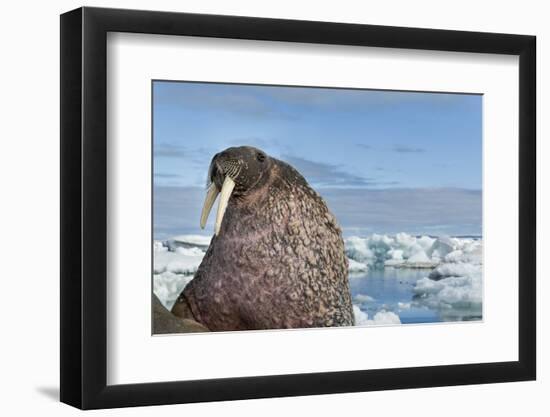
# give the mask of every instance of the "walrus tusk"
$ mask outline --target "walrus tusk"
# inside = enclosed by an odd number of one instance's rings
[[[204,203],[201,215],[200,221],[200,225],[201,229],[204,229],[210,212],[213,205],[219,193],[217,186],[213,182],[208,189],[206,197]]]
[[[220,201],[219,199],[217,214],[215,226],[215,234],[218,235],[221,228],[221,224],[228,204],[229,199],[233,190],[235,186],[235,182],[228,176],[226,176],[220,193]]]

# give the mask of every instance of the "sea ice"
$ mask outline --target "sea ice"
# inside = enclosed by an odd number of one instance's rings
[[[372,297],[368,295],[364,294],[358,294],[354,296],[354,300],[358,302],[359,303],[366,303],[375,301],[376,300]]]
[[[440,310],[451,309],[465,309],[473,311],[473,315],[481,315],[482,291],[481,273],[478,272],[470,275],[460,276],[450,276],[437,281],[426,277],[418,280],[412,291],[416,294],[415,303],[431,308]]]
[[[368,324],[368,314],[362,311],[357,305],[353,305],[353,310],[355,321],[355,325],[359,326]]]
[[[429,278],[433,280],[439,280],[443,278],[450,277],[471,276],[475,274],[481,273],[481,266],[479,265],[462,262],[458,262],[454,263],[443,263],[439,265],[433,270],[429,273]]]
[[[393,312],[384,310],[380,310],[374,315],[373,319],[369,319],[368,314],[362,311],[357,305],[353,305],[353,309],[355,320],[356,326],[384,325],[402,324],[398,315]]]
[[[346,253],[349,259],[359,262],[373,268],[392,267],[421,268],[432,268],[441,262],[445,256],[461,248],[467,248],[470,253],[477,243],[472,238],[464,242],[460,239],[446,237],[434,238],[427,236],[416,237],[405,233],[399,233],[393,236],[374,234],[368,237],[349,237],[345,239]]]
[[[212,238],[212,236],[197,235],[181,235],[174,237],[172,240],[177,242],[186,243],[193,245],[200,246],[204,246],[208,247]]]
[[[160,241],[154,241],[153,246],[154,253],[153,272],[153,290],[161,302],[166,308],[170,309],[181,291],[193,277],[204,256],[205,252],[197,247],[185,247],[181,246],[170,249],[170,246]]]
[[[419,250],[408,258],[406,261],[407,264],[415,264],[430,263],[431,261],[423,250]]]
[[[176,252],[177,251],[165,251],[163,252],[155,252],[154,259],[154,273],[159,274],[167,271],[178,274],[194,274],[198,268],[205,253],[203,252],[193,254]]]
[[[356,261],[350,258],[348,258],[349,272],[352,273],[358,273],[367,272],[368,270],[368,264]]]
[[[426,236],[417,237],[404,233],[393,235],[374,234],[367,237],[349,237],[345,239],[345,249],[349,264],[350,279],[369,279],[369,268],[429,268],[424,277],[416,281],[411,289],[414,299],[404,299],[395,304],[391,309],[398,312],[415,307],[436,309],[444,319],[480,318],[482,297],[482,240],[472,238],[434,237]],[[171,308],[179,294],[191,279],[201,263],[210,242],[211,236],[191,235],[182,235],[163,242],[153,241],[154,265],[153,288],[156,295],[167,308]],[[378,306],[373,298],[364,294],[355,294],[353,298],[356,321],[358,325],[389,324],[401,323],[399,316],[383,304]],[[367,313],[360,310],[359,305],[367,303],[379,310],[370,319]]]
[[[153,290],[163,305],[169,310],[170,310],[181,292],[193,277],[190,275],[185,275],[168,272],[164,272],[160,274],[154,274],[153,281]]]

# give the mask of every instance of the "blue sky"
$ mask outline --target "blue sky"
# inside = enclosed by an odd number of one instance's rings
[[[155,229],[164,234],[193,232],[192,227],[182,217],[196,219],[200,204],[175,213],[173,204],[200,189],[204,190],[209,162],[214,154],[230,146],[253,145],[293,165],[326,200],[347,234],[390,233],[400,232],[439,234],[481,234],[482,128],[482,96],[474,95],[268,86],[155,81],[153,85],[155,218]],[[379,206],[380,212],[370,209]]]

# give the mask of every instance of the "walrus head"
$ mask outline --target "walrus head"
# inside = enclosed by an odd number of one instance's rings
[[[216,199],[220,195],[215,225],[215,235],[219,234],[224,214],[231,196],[242,197],[265,184],[268,178],[268,173],[272,164],[272,159],[259,149],[247,146],[229,148],[215,155],[212,160],[208,171],[207,192],[201,215],[200,226],[204,229],[210,212]]]

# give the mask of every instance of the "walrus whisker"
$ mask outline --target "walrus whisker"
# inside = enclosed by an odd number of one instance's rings
[[[221,169],[223,173],[227,176],[229,176],[233,179],[237,177],[240,171],[241,164],[239,160],[230,159],[232,160],[223,161],[221,164]]]
[[[204,229],[210,212],[213,205],[219,193],[219,191],[215,183],[211,183],[208,189],[201,214],[200,225],[201,229]]]
[[[230,176],[226,176],[224,180],[220,194],[220,200],[219,198],[218,208],[215,226],[215,233],[217,237],[221,228],[221,224],[228,204],[229,199],[233,190],[235,186],[235,182]]]

